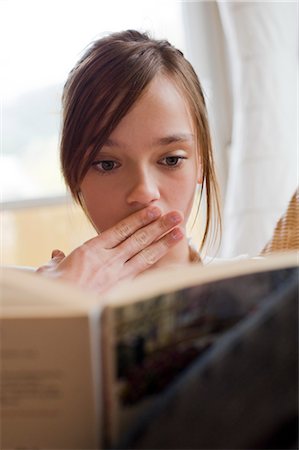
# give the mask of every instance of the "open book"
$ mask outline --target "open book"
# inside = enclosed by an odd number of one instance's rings
[[[162,398],[170,387],[177,383],[199,358],[203,358],[219,341],[221,337],[259,309],[279,289],[298,276],[298,252],[273,255],[265,258],[213,264],[208,266],[191,265],[184,268],[146,273],[130,283],[124,283],[105,296],[99,296],[75,289],[71,286],[49,280],[35,274],[9,269],[1,269],[1,375],[1,449],[86,449],[129,448],[134,439],[155,414]]]

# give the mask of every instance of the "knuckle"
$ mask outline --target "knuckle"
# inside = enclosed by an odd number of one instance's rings
[[[160,243],[160,245],[159,243],[161,253],[165,254],[171,247],[172,242],[167,238],[165,239],[163,239]]]
[[[137,244],[138,248],[142,248],[146,245],[148,244],[148,234],[144,231],[140,231],[136,233],[135,233],[132,237],[135,243]]]
[[[89,247],[88,243],[83,243],[82,245],[77,248],[78,253],[82,254],[83,255],[87,254],[89,251]]]
[[[90,239],[90,240],[83,243],[79,246],[72,250],[72,251],[68,256],[72,258],[73,261],[85,261],[89,259],[91,254],[94,247],[94,240],[95,238]]]
[[[168,221],[167,223],[167,219],[164,215],[163,218],[162,216],[159,222],[160,227],[163,231],[167,229],[169,226]]]
[[[148,218],[147,212],[145,210],[141,210],[139,217],[138,216],[139,222],[142,227],[147,225],[149,221]]]
[[[174,240],[172,236],[173,235],[168,234],[165,238],[161,240],[161,244],[162,248],[167,249],[171,247],[174,242]]]
[[[131,230],[128,224],[123,222],[118,224],[115,227],[115,232],[117,236],[117,238],[119,238],[123,240],[127,238],[131,235]]]
[[[148,248],[144,250],[139,254],[146,266],[150,266],[152,265],[158,260],[157,256],[157,252],[150,248]]]

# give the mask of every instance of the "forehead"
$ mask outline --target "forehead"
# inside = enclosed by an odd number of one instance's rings
[[[121,139],[155,139],[176,134],[187,135],[191,135],[195,133],[191,112],[187,100],[175,82],[170,78],[163,75],[159,75],[154,78],[141,96],[135,103],[126,115],[122,119],[118,125],[109,137],[110,141]]]

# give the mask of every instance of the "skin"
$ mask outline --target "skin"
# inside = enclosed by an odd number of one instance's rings
[[[51,262],[37,271],[100,292],[108,291],[119,280],[135,277],[145,270],[177,264],[185,264],[189,262],[189,253],[188,244],[185,234],[186,223],[192,207],[196,185],[201,177],[193,122],[187,105],[183,96],[172,80],[159,74],[112,133],[85,176],[81,186],[81,200],[88,215],[99,235],[75,250],[67,257],[59,250],[53,252]]]

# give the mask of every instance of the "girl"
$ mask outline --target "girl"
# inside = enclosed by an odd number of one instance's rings
[[[199,81],[192,67],[181,52],[167,42],[152,39],[146,34],[131,30],[106,36],[94,42],[70,73],[64,88],[61,145],[61,165],[65,180],[74,198],[82,207],[99,234],[66,256],[59,250],[53,251],[50,263],[38,269],[38,273],[74,283],[85,288],[103,292],[109,289],[121,280],[133,278],[148,269],[200,261],[199,255],[190,249],[185,231],[198,184],[202,185],[200,200],[205,186],[207,212],[205,228],[201,248],[206,241],[211,227],[212,210],[214,206],[219,218],[219,205],[209,129],[205,102]]]

